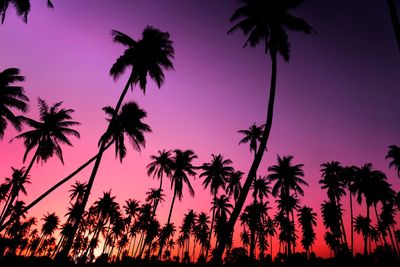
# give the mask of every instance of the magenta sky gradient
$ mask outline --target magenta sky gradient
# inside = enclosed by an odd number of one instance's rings
[[[263,53],[262,46],[255,49],[243,49],[244,38],[241,33],[227,35],[230,16],[237,5],[237,1],[166,1],[144,0],[138,1],[54,0],[55,10],[48,10],[41,1],[34,1],[27,26],[15,15],[13,9],[9,9],[4,25],[0,26],[0,70],[10,67],[19,67],[27,80],[23,84],[31,101],[29,116],[37,118],[37,98],[41,97],[51,103],[63,100],[66,107],[75,109],[74,118],[83,124],[77,128],[81,134],[81,140],[73,139],[74,148],[64,147],[65,167],[55,157],[44,164],[34,166],[31,172],[32,184],[27,187],[29,195],[23,198],[27,203],[96,153],[98,139],[105,129],[106,123],[101,108],[108,105],[114,106],[126,80],[126,76],[115,82],[107,73],[115,60],[122,52],[124,48],[111,42],[110,29],[116,29],[138,39],[146,24],[170,32],[176,51],[175,72],[167,72],[165,85],[160,90],[150,81],[145,97],[136,87],[127,99],[137,101],[148,113],[147,121],[154,133],[147,135],[147,147],[140,154],[130,149],[122,165],[116,160],[112,150],[106,153],[94,185],[90,202],[94,201],[102,192],[112,189],[121,205],[128,197],[144,201],[146,191],[159,183],[147,177],[145,167],[149,162],[149,156],[161,149],[193,149],[199,158],[195,163],[199,165],[211,159],[211,154],[221,153],[232,160],[235,168],[247,172],[252,158],[247,145],[237,146],[241,136],[236,132],[255,122],[259,124],[265,121],[270,72],[270,60]],[[396,47],[385,2],[376,0],[366,1],[324,1],[310,0],[294,14],[304,17],[319,33],[310,37],[291,33],[292,55],[290,63],[278,62],[278,82],[275,115],[269,144],[259,173],[265,176],[267,167],[276,162],[276,155],[294,155],[294,163],[304,163],[305,179],[310,185],[301,201],[319,212],[320,205],[326,197],[318,185],[320,164],[327,161],[337,160],[346,165],[360,165],[371,161],[375,168],[384,171],[396,190],[400,190],[400,181],[384,159],[389,145],[400,144],[399,102],[400,96],[400,56]],[[7,142],[17,134],[10,127],[0,145],[0,177],[11,175],[11,167],[22,167],[23,144],[19,141]],[[192,183],[196,191],[196,198],[191,198],[185,188],[183,203],[176,202],[173,219],[179,226],[183,214],[190,208],[200,211],[210,211],[211,194],[202,190],[201,180],[197,178]],[[31,214],[39,217],[47,211],[56,211],[63,216],[68,204],[68,190],[74,180],[87,181],[90,167],[77,178],[61,188],[32,210]],[[323,233],[322,221],[319,217],[316,251],[317,255],[328,256],[328,251],[322,239]],[[172,195],[166,187],[167,198],[157,215],[163,224],[166,220]],[[358,208],[356,214],[365,210]]]

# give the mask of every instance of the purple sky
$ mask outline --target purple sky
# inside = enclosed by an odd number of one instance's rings
[[[32,184],[28,186],[27,203],[82,163],[96,152],[98,138],[106,128],[102,107],[115,104],[126,81],[126,75],[115,83],[108,74],[110,67],[123,50],[121,46],[111,43],[110,29],[117,29],[137,39],[147,24],[169,32],[176,48],[175,72],[166,72],[166,83],[159,91],[151,81],[145,96],[136,88],[126,98],[137,101],[148,113],[146,121],[153,129],[153,133],[147,136],[147,147],[139,154],[130,149],[122,166],[110,150],[105,157],[93,189],[91,203],[103,192],[112,189],[120,203],[132,197],[142,201],[149,187],[155,187],[158,182],[147,178],[145,167],[149,162],[149,156],[161,149],[193,149],[200,158],[194,163],[199,164],[211,160],[211,153],[221,153],[232,160],[235,168],[247,172],[252,158],[247,145],[237,146],[241,137],[237,132],[255,122],[260,125],[265,119],[270,73],[270,60],[263,52],[262,46],[254,49],[243,49],[244,37],[240,32],[230,35],[225,34],[230,27],[229,18],[238,5],[237,1],[171,0],[167,1],[145,0],[138,1],[54,0],[55,10],[48,10],[41,1],[34,1],[27,26],[17,17],[13,9],[9,9],[4,25],[0,25],[0,70],[10,67],[19,67],[27,79],[23,85],[31,101],[30,117],[37,118],[36,98],[41,97],[51,102],[63,101],[66,107],[75,109],[75,119],[83,123],[78,128],[82,136],[80,140],[73,140],[74,148],[64,148],[65,167],[54,158],[42,166],[35,166],[31,172]],[[386,2],[377,0],[318,1],[310,0],[293,13],[304,18],[314,27],[318,34],[309,36],[290,32],[291,58],[289,64],[279,60],[275,115],[268,150],[258,173],[265,175],[268,166],[275,163],[277,155],[294,155],[294,163],[304,163],[305,178],[309,185],[301,202],[318,210],[325,195],[318,186],[320,163],[337,159],[344,165],[360,165],[371,161],[375,168],[385,171],[397,191],[400,187],[400,180],[395,177],[395,171],[387,169],[388,161],[384,160],[389,144],[400,144],[399,102],[400,96],[400,56],[391,27]],[[21,142],[7,143],[16,133],[9,129],[0,145],[0,177],[10,176],[10,166],[21,167],[24,148]],[[193,200],[185,190],[183,203],[176,203],[172,219],[179,225],[184,212],[193,207],[198,211],[209,211],[211,198],[207,191],[202,192],[200,178],[193,181],[197,196]],[[67,185],[31,211],[39,217],[47,210],[55,210],[62,215],[68,202]],[[166,201],[160,209],[160,221],[165,222],[172,194],[166,187]],[[327,256],[320,231],[318,235],[319,254]],[[87,180],[88,170],[76,179]]]

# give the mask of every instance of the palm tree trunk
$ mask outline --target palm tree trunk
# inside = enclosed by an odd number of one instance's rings
[[[215,208],[216,200],[216,196],[217,192],[214,192],[213,209],[212,219],[211,224],[209,236],[208,241],[208,245],[206,249],[206,251],[205,260],[207,261],[209,250],[209,249],[211,246],[211,241],[213,228],[215,217],[215,212],[216,206]]]
[[[387,2],[389,9],[392,25],[395,36],[398,45],[399,51],[400,49],[400,22],[398,14],[398,9],[397,9],[395,0],[387,0]]]
[[[172,216],[172,212],[174,204],[176,197],[176,190],[174,190],[174,193],[168,217],[167,224],[168,225],[170,224],[171,216]],[[158,260],[160,260],[162,255],[162,252],[164,244],[165,241],[164,241],[160,243],[159,251],[158,253],[158,257],[157,255]]]
[[[393,246],[393,250],[396,252],[397,249],[397,253],[394,254],[398,255],[400,254],[399,245],[398,247],[398,242],[396,241],[396,237],[395,233],[394,224],[391,224],[391,227],[394,235],[394,239],[393,237],[391,238],[395,240],[393,241],[392,242]],[[390,230],[390,226],[388,226],[389,232]]]
[[[273,259],[273,254],[272,239],[272,235],[270,235],[270,247],[271,255],[271,259]]]
[[[352,257],[354,255],[353,250],[354,252],[354,229],[353,214],[353,210],[352,197],[352,193],[353,192],[349,191],[350,199],[350,209],[351,225],[351,253]]]
[[[84,211],[87,204],[92,187],[99,168],[104,151],[106,146],[106,142],[102,141],[100,145],[99,151],[88,183],[86,192],[82,201],[82,204],[78,213],[79,214],[73,226],[71,232],[71,236],[67,240],[67,242],[63,250],[59,255],[60,260],[66,260],[73,243],[74,238],[76,234],[79,224],[83,216]],[[130,77],[120,97],[114,110],[114,113],[109,123],[107,131],[108,131],[112,123],[117,115],[122,104],[124,98],[128,90],[131,83],[132,77]]]
[[[364,254],[365,256],[368,255],[368,232],[364,234]],[[369,223],[370,220],[370,211],[368,203],[367,205],[367,217]]]
[[[238,200],[234,208],[229,220],[226,231],[222,235],[218,246],[215,251],[214,258],[213,258],[215,263],[222,263],[222,255],[224,251],[229,237],[234,228],[236,222],[242,209],[248,193],[250,189],[252,181],[255,176],[262,159],[269,137],[272,125],[274,107],[276,87],[277,67],[277,55],[276,50],[272,49],[271,48],[270,52],[272,64],[272,68],[270,90],[270,94],[269,96],[267,116],[264,130],[258,150],[255,158],[248,173],[247,177]]]
[[[161,199],[157,198],[155,201],[153,209],[152,218],[154,218],[156,212],[157,206],[158,208],[159,200]],[[162,189],[163,174],[161,171],[160,181],[160,185],[158,190],[160,191],[160,194]]]
[[[344,225],[343,216],[341,215],[339,219],[340,219],[340,223],[341,225],[342,231],[344,242],[347,248],[348,248],[347,236],[346,233]],[[341,206],[339,197],[336,194],[336,198],[337,206],[340,212],[340,208]]]
[[[377,225],[379,226],[381,222],[377,211],[376,203],[372,204],[374,205],[374,210],[377,221]],[[385,245],[387,245],[387,241],[385,235],[386,233],[384,229],[382,229],[382,232],[381,236]]]

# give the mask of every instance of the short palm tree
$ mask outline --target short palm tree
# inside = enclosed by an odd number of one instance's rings
[[[141,39],[135,40],[129,36],[121,32],[114,30],[111,32],[114,42],[119,43],[126,46],[126,50],[116,61],[110,69],[110,74],[116,81],[128,68],[132,69],[126,84],[113,111],[113,115],[107,128],[106,133],[111,131],[114,124],[115,117],[118,115],[124,99],[128,91],[129,87],[139,84],[141,90],[145,93],[148,75],[155,81],[158,87],[161,87],[165,79],[164,70],[169,70],[173,69],[172,59],[174,58],[174,49],[168,32],[163,32],[151,26],[147,26],[143,31]],[[108,140],[105,138],[100,142],[99,151],[91,174],[88,183],[88,188],[83,201],[83,209],[85,208],[102,158],[103,153],[107,144],[104,140]],[[73,228],[73,235],[68,241],[64,250],[59,254],[59,258],[66,259],[72,246],[74,236],[78,228],[78,223]]]
[[[363,237],[364,241],[364,255],[367,255],[368,253],[368,239],[370,232],[371,226],[371,222],[369,218],[361,215],[359,215],[353,220],[355,220],[354,224],[355,230],[357,233],[361,233]]]
[[[259,177],[255,179],[252,186],[253,190],[253,197],[256,202],[257,198],[261,203],[263,203],[263,199],[266,198],[268,198],[268,194],[272,193],[271,192],[270,182],[267,177],[268,176],[259,176]]]
[[[236,204],[236,202],[242,189],[241,181],[242,175],[243,177],[243,172],[239,171],[232,171],[229,176],[228,179],[225,191],[226,193],[229,197],[233,195],[233,198]]]
[[[316,225],[316,218],[317,214],[312,210],[312,208],[305,206],[303,206],[303,207],[299,209],[298,219],[300,224],[302,228],[302,238],[301,243],[306,252],[307,256],[310,257],[312,249],[312,245],[314,244],[316,238],[316,234],[315,233],[314,228]]]
[[[267,116],[263,133],[260,141],[259,148],[249,171],[240,196],[227,226],[226,233],[221,240],[214,256],[216,262],[220,262],[228,240],[234,228],[235,223],[242,209],[251,186],[252,181],[256,175],[259,166],[266,148],[271,129],[273,116],[276,86],[277,68],[277,55],[281,54],[286,62],[290,57],[290,45],[288,38],[287,30],[302,32],[308,34],[313,32],[312,27],[304,20],[290,14],[290,11],[300,6],[304,1],[292,0],[284,0],[280,1],[270,0],[242,0],[243,5],[237,9],[231,17],[231,22],[237,22],[227,33],[232,33],[237,30],[242,30],[247,39],[244,45],[254,47],[263,42],[265,55],[269,52],[272,64],[270,91]]]
[[[210,230],[209,241],[211,241],[211,238],[214,224],[216,204],[217,200],[217,195],[220,188],[225,190],[225,184],[227,183],[231,173],[235,170],[231,167],[232,161],[229,159],[224,159],[221,154],[216,155],[212,154],[212,159],[210,163],[204,163],[202,167],[203,171],[199,176],[204,178],[203,184],[204,188],[210,187],[210,192],[213,197],[213,210]],[[209,248],[207,248],[205,256],[207,260]]]
[[[13,109],[23,112],[26,112],[28,109],[28,103],[29,99],[24,93],[24,89],[20,86],[14,85],[15,82],[21,82],[25,80],[24,76],[20,76],[20,70],[16,68],[9,68],[0,72],[0,141],[3,137],[9,121],[16,130],[20,131],[22,126],[19,117],[14,114],[12,110]]]
[[[386,155],[385,159],[389,159],[392,161],[389,163],[389,167],[394,167],[397,173],[397,175],[400,179],[400,147],[399,147],[395,145],[390,145],[389,148],[388,154]]]
[[[242,144],[249,143],[250,147],[250,151],[254,153],[254,156],[256,156],[258,145],[260,143],[263,132],[264,126],[266,125],[262,125],[258,126],[254,123],[247,129],[243,130],[239,130],[238,133],[240,133],[244,135],[244,136],[239,142],[239,144]]]
[[[27,18],[30,11],[31,5],[29,0],[1,0],[0,3],[0,9],[1,23],[3,24],[5,19],[6,13],[9,5],[12,4],[15,8],[18,16],[22,17],[22,19],[26,24],[27,22]],[[51,0],[47,0],[47,7],[50,8],[54,8],[53,4],[52,4]]]

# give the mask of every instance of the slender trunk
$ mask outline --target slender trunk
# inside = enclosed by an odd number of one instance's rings
[[[271,259],[273,259],[273,254],[272,239],[272,235],[270,235],[270,245]]]
[[[400,50],[400,22],[398,14],[398,9],[397,9],[395,0],[387,0],[388,5],[390,14],[391,20],[392,25],[395,36],[399,50]]]
[[[193,258],[193,262],[195,262],[195,252],[196,244],[196,240],[194,240],[194,244],[192,254]]]
[[[143,231],[141,231],[141,235],[140,236],[139,241],[135,250],[133,257],[138,257],[136,256],[138,252],[140,247],[141,247],[143,240]]]
[[[368,253],[368,235],[369,233],[368,232],[364,234],[364,255],[366,256]],[[369,223],[370,217],[370,211],[368,203],[367,206],[367,217]]]
[[[270,91],[268,106],[267,116],[266,120],[265,127],[259,147],[256,157],[253,162],[249,171],[241,193],[237,202],[230,217],[227,227],[226,231],[222,235],[218,246],[215,251],[214,262],[218,263],[222,263],[222,256],[228,240],[236,222],[242,209],[251,185],[252,180],[255,175],[260,164],[268,141],[271,129],[273,116],[274,106],[276,87],[277,65],[277,56],[276,51],[271,50],[272,69]]]
[[[394,240],[393,245],[394,243],[393,248],[393,249],[396,253],[396,255],[399,255],[400,253],[398,243],[396,240],[397,240],[396,235],[395,229],[394,228],[394,224],[391,224],[392,229],[394,236],[394,238],[392,237]],[[388,230],[390,231],[390,226],[388,226]],[[397,253],[396,251],[397,249]]]
[[[81,207],[74,225],[73,226],[71,232],[71,236],[67,240],[67,242],[63,250],[59,255],[60,260],[66,260],[73,243],[74,238],[76,234],[78,227],[83,215],[85,208],[87,204],[92,187],[99,168],[104,151],[105,151],[106,143],[105,141],[101,141],[99,151],[88,183],[86,192],[85,192]],[[117,115],[122,104],[124,98],[128,90],[131,83],[132,78],[130,77],[118,101],[111,120],[109,124],[106,133],[110,128],[112,123]]]
[[[342,213],[340,217],[340,222],[342,230],[341,229],[343,236],[344,242],[347,248],[348,248],[347,236],[346,233],[344,225],[343,217]],[[340,202],[340,199],[337,194],[336,196],[337,206],[340,212],[341,205]]]
[[[158,197],[155,201],[153,209],[152,218],[154,218],[156,212],[157,206],[158,208],[159,200],[160,200]],[[160,181],[160,185],[158,191],[159,189],[160,194],[161,194],[162,186],[163,178],[163,174],[161,171]]]
[[[353,210],[352,197],[352,193],[353,192],[349,191],[350,199],[350,209],[351,225],[351,253],[352,257],[354,255],[353,250],[354,252],[354,229],[353,214]]]
[[[376,203],[372,204],[374,205],[374,210],[377,221],[377,222],[378,227],[381,223],[377,210],[377,208]],[[386,232],[383,228],[381,234],[382,235],[380,235],[383,240],[384,244],[387,245],[387,241],[385,236],[386,234]]]
[[[17,216],[15,217],[17,218],[28,211],[51,193],[59,187],[68,181],[76,175],[90,164],[97,158],[98,154],[94,156],[85,163],[82,165],[69,175],[63,179],[33,201],[23,209],[21,213]],[[0,230],[0,232],[6,228],[11,222],[12,224],[12,220],[8,220],[7,222],[2,225],[0,224],[1,225]],[[113,140],[112,141],[108,143],[105,147],[103,152],[109,148],[112,144]]]
[[[172,201],[170,208],[169,214],[168,216],[167,225],[171,224],[170,223],[171,218],[172,214],[172,209],[173,211],[174,204],[176,197],[176,190],[174,190],[174,193]],[[160,260],[162,255],[162,252],[164,244],[167,241],[163,240],[160,244],[158,255],[158,259]]]
[[[211,241],[213,228],[215,217],[215,212],[216,196],[217,192],[214,192],[213,209],[211,225],[210,230],[208,241],[208,245],[206,249],[205,261],[206,260],[207,261],[209,250],[211,246]]]

